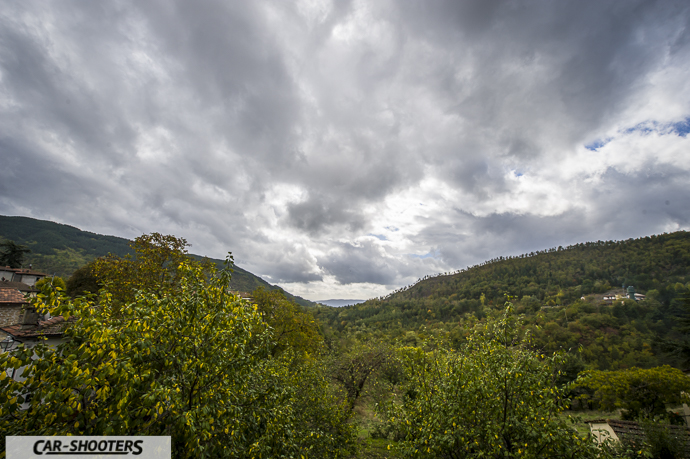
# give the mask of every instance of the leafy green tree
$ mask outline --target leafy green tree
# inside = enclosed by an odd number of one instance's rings
[[[265,323],[273,329],[273,340],[271,352],[274,356],[279,354],[290,348],[302,354],[318,352],[324,340],[312,315],[303,311],[299,305],[287,299],[281,290],[266,290],[261,287],[252,292],[251,297],[257,305],[258,309]]]
[[[50,286],[54,288],[59,288],[63,290],[63,291],[67,289],[65,281],[59,276],[55,276],[53,277],[46,277],[36,282],[35,287],[41,291],[45,286]]]
[[[23,264],[25,254],[32,252],[27,246],[16,244],[13,240],[6,240],[0,243],[0,266],[8,266],[12,268],[21,268]]]
[[[201,267],[208,273],[213,266],[207,262],[198,262],[189,258],[186,249],[189,245],[185,239],[158,233],[151,233],[137,238],[129,245],[134,252],[134,256],[121,257],[111,254],[96,260],[93,264],[92,271],[99,283],[106,287],[112,297],[114,305],[133,301],[138,291],[143,290],[161,297],[178,289],[180,280],[180,273],[177,268],[182,262]]]
[[[94,261],[77,269],[68,279],[66,283],[66,293],[73,297],[90,293],[97,294],[102,286],[94,272],[96,262]]]
[[[675,301],[679,306],[681,310],[681,314],[678,318],[678,325],[675,329],[675,335],[670,339],[668,338],[663,341],[664,348],[672,354],[678,356],[686,367],[690,364],[690,295],[686,293],[683,297],[679,298]]]
[[[0,355],[0,430],[7,435],[170,435],[173,440],[173,453],[175,458],[258,457],[338,457],[352,445],[353,435],[347,411],[330,391],[324,372],[316,363],[294,358],[294,352],[286,352],[276,358],[271,355],[272,329],[266,325],[256,307],[231,293],[228,288],[229,271],[210,278],[201,266],[184,259],[168,274],[175,280],[174,287],[164,291],[139,289],[132,300],[113,309],[114,296],[105,289],[97,299],[83,297],[69,300],[56,291],[40,295],[33,302],[39,310],[49,309],[51,314],[74,318],[65,342],[55,349],[40,343],[31,349],[21,345],[13,352]],[[22,381],[7,377],[6,369],[22,370]]]
[[[406,368],[407,381],[396,390],[394,399],[382,407],[381,412],[395,438],[399,439],[400,450],[405,457],[453,458],[506,458],[510,457],[551,458],[601,457],[602,451],[598,449],[590,436],[582,436],[568,426],[561,414],[568,404],[564,388],[555,384],[562,358],[559,354],[549,356],[539,355],[529,349],[529,341],[520,338],[510,304],[502,317],[478,326],[470,336],[465,347],[457,352],[447,349],[439,349],[426,352],[420,348],[403,348],[399,351]]]
[[[349,411],[353,411],[358,400],[365,392],[367,386],[378,371],[385,367],[391,356],[391,352],[388,347],[380,344],[359,343],[346,352],[332,357],[329,363],[332,378],[344,391]]]
[[[591,400],[605,410],[624,409],[623,415],[624,419],[637,419],[641,417],[666,416],[666,404],[677,404],[681,402],[681,392],[690,390],[690,379],[677,369],[665,365],[648,369],[633,368],[615,371],[586,371],[581,374],[576,385],[588,391],[581,398]]]

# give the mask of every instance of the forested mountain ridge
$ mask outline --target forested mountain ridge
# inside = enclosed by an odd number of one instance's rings
[[[526,254],[515,257],[500,257],[454,274],[428,277],[407,288],[389,295],[385,300],[419,299],[423,298],[478,299],[484,294],[488,303],[503,302],[504,292],[520,298],[526,295],[535,297],[546,304],[567,304],[584,295],[592,293],[603,293],[614,287],[633,285],[638,291],[657,290],[661,301],[665,303],[675,295],[666,291],[670,284],[689,282],[690,268],[690,232],[678,232],[622,241],[601,241],[584,243]]]
[[[82,230],[68,225],[25,217],[15,216],[0,216],[0,240],[5,239],[11,240],[18,244],[27,246],[31,251],[24,258],[26,268],[31,264],[34,269],[59,276],[66,279],[76,270],[97,258],[111,253],[123,257],[131,252],[129,240],[119,237],[102,235]],[[260,287],[271,290],[279,288],[234,264],[231,284],[231,288],[244,292],[251,292]],[[287,296],[304,306],[315,306],[313,302],[292,295],[286,292]],[[219,267],[223,267],[223,260],[209,259]],[[190,255],[194,258],[203,259],[198,255]]]
[[[24,258],[25,267],[31,264],[34,269],[65,278],[69,277],[75,270],[98,257],[111,253],[122,257],[128,254],[130,250],[128,240],[123,238],[102,235],[81,230],[68,225],[25,217],[13,216],[0,216],[0,238],[11,240],[18,244],[27,246],[31,251]]]
[[[464,338],[468,325],[502,308],[508,295],[519,313],[524,314],[524,326],[531,331],[536,346],[548,351],[583,348],[582,358],[588,367],[603,369],[637,366],[648,367],[665,363],[682,365],[659,345],[665,340],[677,338],[679,333],[674,329],[683,313],[682,299],[690,292],[690,232],[680,232],[620,241],[599,241],[546,250],[516,257],[500,258],[451,274],[426,277],[409,287],[361,304],[334,309],[321,308],[315,312],[325,331],[333,336],[352,335],[358,338],[377,334],[413,344],[432,335],[443,336],[458,346]],[[638,302],[621,298],[615,301],[604,301],[604,294],[625,296],[624,286],[634,286],[636,292],[646,294],[646,299]]]

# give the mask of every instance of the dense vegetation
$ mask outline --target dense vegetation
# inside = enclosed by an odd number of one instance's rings
[[[296,309],[300,307],[275,294],[263,296],[260,309],[229,291],[230,269],[216,273],[213,267],[186,258],[184,240],[153,233],[137,239],[132,246],[136,255],[130,259],[112,256],[99,260],[96,268],[104,287],[98,296],[70,298],[49,286],[32,302],[38,310],[74,319],[64,342],[57,349],[40,343],[33,348],[20,345],[12,352],[0,356],[0,430],[9,435],[171,435],[175,458],[260,457],[338,457],[351,450],[353,443],[353,426],[349,421],[349,411],[326,379],[322,361],[311,355],[319,349],[320,336],[312,318]],[[20,370],[24,378],[9,378],[7,371]]]
[[[8,266],[15,269],[22,267],[25,254],[31,251],[25,246],[19,245],[11,240],[8,240],[0,242],[0,266]]]
[[[0,216],[0,237],[26,246],[31,252],[26,254],[24,258],[24,268],[32,263],[34,269],[67,278],[77,269],[98,257],[111,253],[124,257],[130,250],[128,240],[112,236],[105,236],[80,230],[74,227],[57,223],[25,217],[7,216]]]
[[[503,303],[506,291],[518,298],[528,296],[545,305],[569,304],[584,295],[605,292],[615,287],[632,285],[639,291],[655,290],[656,299],[665,304],[676,296],[675,284],[690,282],[690,232],[678,232],[622,241],[598,241],[534,252],[516,257],[498,258],[454,274],[430,277],[391,295],[386,299],[399,301],[424,299],[456,301],[460,300],[479,300],[483,295],[488,305]]]
[[[502,316],[473,329],[467,344],[458,352],[443,346],[424,353],[420,348],[403,348],[399,350],[406,377],[382,409],[388,434],[400,439],[400,447],[408,456],[435,458],[500,457],[597,458],[601,452],[588,436],[575,434],[565,418],[559,416],[566,408],[567,390],[556,383],[554,377],[563,366],[565,356],[561,354],[543,356],[532,351],[526,338],[521,335],[509,305]]]
[[[594,369],[613,369],[637,366],[647,368],[663,364],[681,365],[681,361],[665,352],[664,340],[682,340],[680,330],[673,330],[682,312],[681,299],[688,294],[690,286],[690,233],[679,232],[625,241],[588,243],[505,259],[500,258],[458,273],[425,278],[414,285],[382,298],[343,308],[319,308],[315,313],[327,336],[376,336],[413,345],[430,336],[442,336],[458,347],[464,341],[469,324],[482,319],[503,305],[507,294],[511,296],[517,312],[526,315],[522,325],[533,332],[533,346],[546,352],[583,347],[582,366]],[[647,293],[643,302],[622,298],[615,301],[603,301],[604,294],[624,296],[632,284],[638,293]]]
[[[487,263],[459,273],[427,278],[390,296],[343,308],[303,308],[277,290],[254,289],[251,303],[232,293],[228,270],[216,271],[215,264],[187,257],[185,240],[155,233],[135,239],[128,256],[109,255],[92,262],[69,279],[67,288],[79,272],[101,289],[97,296],[71,298],[47,282],[34,304],[38,309],[76,318],[59,348],[20,346],[0,358],[0,429],[10,434],[34,435],[67,434],[171,435],[174,457],[319,457],[539,458],[682,457],[684,440],[672,437],[659,423],[680,421],[665,409],[684,401],[681,392],[690,393],[690,381],[677,368],[690,360],[687,332],[690,328],[689,237],[683,232],[630,241],[588,244]],[[642,443],[597,446],[587,429],[578,431],[568,413],[573,409],[620,409],[624,418],[644,419],[647,435]],[[632,283],[647,298],[603,301],[603,294],[624,294]],[[14,371],[24,372],[22,382],[8,377]],[[504,287],[510,295],[497,296]]]

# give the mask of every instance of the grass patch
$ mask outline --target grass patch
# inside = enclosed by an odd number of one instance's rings
[[[359,428],[358,433],[358,453],[353,459],[397,459],[402,457],[397,452],[395,448],[396,442],[392,440],[372,437],[372,433],[378,421],[375,415],[374,410],[373,403],[361,403],[356,407],[354,416]],[[391,450],[387,449],[391,444]]]

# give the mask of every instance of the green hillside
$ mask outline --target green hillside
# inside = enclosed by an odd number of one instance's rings
[[[634,285],[639,291],[658,290],[662,302],[668,302],[675,294],[667,289],[678,282],[685,283],[690,280],[690,233],[682,231],[674,233],[622,241],[600,241],[555,248],[518,257],[498,258],[456,274],[431,277],[390,296],[390,300],[419,299],[423,298],[478,299],[484,294],[488,303],[503,302],[503,294],[507,292],[520,298],[527,294],[537,298],[544,304],[567,304],[580,297],[592,293],[602,293],[614,287]]]
[[[677,339],[679,333],[673,328],[684,313],[682,300],[690,291],[690,233],[680,232],[623,241],[601,241],[551,249],[514,257],[501,257],[456,273],[427,277],[386,297],[343,308],[320,308],[316,313],[325,330],[333,336],[352,335],[357,337],[380,334],[414,343],[431,335],[442,336],[460,345],[469,322],[483,319],[502,307],[509,294],[518,312],[525,314],[524,326],[532,331],[536,346],[548,351],[584,347],[582,356],[589,367],[604,368],[637,366],[647,367],[664,363],[681,364],[660,345],[667,339]],[[625,296],[629,286],[647,297],[642,301],[623,299],[604,301],[605,294]]]
[[[129,240],[112,236],[106,236],[84,231],[74,227],[53,222],[24,217],[0,216],[0,237],[28,247],[32,251],[25,256],[25,268],[30,264],[37,270],[67,278],[77,269],[98,257],[110,253],[120,256],[125,256],[129,251]]]
[[[67,225],[25,217],[13,216],[0,216],[0,239],[8,239],[30,248],[31,252],[25,256],[25,267],[32,265],[33,269],[62,277],[66,279],[76,270],[98,257],[111,253],[122,257],[130,253],[129,240],[123,238],[92,233]],[[267,289],[279,289],[259,277],[235,265],[231,285],[233,289],[244,292],[250,292],[261,286]],[[304,306],[314,306],[313,302],[288,294],[287,296]],[[211,259],[219,267],[223,266],[223,260]],[[204,258],[198,255],[191,255],[197,259]]]

